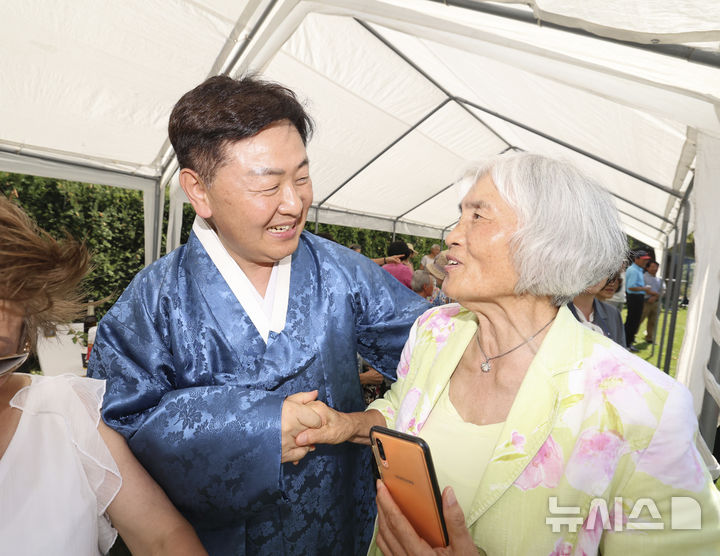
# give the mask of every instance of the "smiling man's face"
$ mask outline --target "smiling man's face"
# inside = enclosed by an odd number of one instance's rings
[[[193,203],[197,213],[212,224],[220,240],[233,258],[247,274],[256,266],[270,266],[295,251],[313,198],[312,185],[309,175],[309,166],[305,146],[296,128],[286,120],[271,124],[254,136],[228,145],[225,150],[225,157],[200,203]]]

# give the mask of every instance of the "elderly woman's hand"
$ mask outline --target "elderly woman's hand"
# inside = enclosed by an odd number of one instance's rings
[[[457,501],[451,487],[446,487],[442,496],[444,517],[449,539],[449,546],[444,548],[432,548],[421,538],[417,534],[394,501],[392,497],[382,481],[377,480],[378,533],[376,540],[377,545],[385,556],[424,555],[468,555],[477,556],[478,551],[465,524],[464,514]]]
[[[344,413],[335,410],[320,401],[312,401],[306,405],[317,413],[322,421],[322,426],[318,428],[309,428],[296,436],[295,441],[298,447],[308,447],[317,444],[337,444],[347,441],[365,444],[369,444],[369,432],[371,427],[375,425],[386,426],[386,420],[378,410],[369,410],[364,412]]]

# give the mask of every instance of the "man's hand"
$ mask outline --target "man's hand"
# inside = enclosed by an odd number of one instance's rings
[[[322,426],[322,419],[308,404],[316,400],[318,393],[317,390],[310,392],[300,392],[285,398],[282,408],[281,419],[281,463],[292,461],[296,463],[310,451],[314,449],[313,445],[299,446],[295,443],[295,438],[302,432],[309,428],[314,429]]]
[[[359,374],[360,383],[363,385],[378,385],[383,383],[384,379],[383,375],[374,369],[370,368],[370,369],[364,372]]]
[[[478,552],[466,526],[463,512],[458,503],[451,487],[446,487],[442,496],[444,517],[450,545],[444,548],[431,548],[426,541],[419,537],[412,526],[395,503],[392,497],[382,481],[377,480],[378,533],[376,540],[378,546],[385,556],[416,556],[444,555],[464,556],[468,555],[477,556]]]
[[[307,406],[320,416],[322,426],[312,428],[312,430],[305,430],[296,437],[295,441],[298,446],[313,446],[316,444],[338,444],[349,440],[353,434],[354,430],[353,414],[341,413],[329,407],[321,401],[311,401]]]

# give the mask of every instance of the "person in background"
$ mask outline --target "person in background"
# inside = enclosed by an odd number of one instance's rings
[[[612,300],[619,290],[621,292],[622,280],[620,273],[618,273],[609,278],[603,288],[598,293],[596,297],[602,301],[618,308]],[[619,313],[622,309],[618,309]]]
[[[437,287],[435,278],[426,270],[418,270],[413,273],[413,277],[411,283],[411,289],[429,301],[432,306],[442,305],[449,302],[448,298],[444,294],[441,289]]]
[[[388,256],[384,257],[372,258],[370,259],[377,264],[382,265],[390,263],[400,263],[401,261],[400,257],[396,256]],[[362,254],[362,247],[358,244],[350,244],[348,248],[358,253]]]
[[[425,270],[417,270],[413,272],[411,283],[411,289],[420,296],[426,299],[432,298],[435,287],[436,289],[435,279]]]
[[[420,270],[427,270],[429,263],[433,262],[439,253],[440,253],[441,249],[440,245],[434,243],[431,247],[429,254],[424,255],[421,260],[420,266]]]
[[[608,285],[599,292],[598,297],[603,301],[613,306],[621,313],[625,305],[626,297],[624,285],[625,273],[627,266],[627,261],[624,261],[620,271],[617,275],[616,280],[608,283]]]
[[[640,351],[633,345],[635,341],[635,336],[639,328],[642,317],[645,295],[651,291],[650,287],[645,285],[643,274],[644,274],[644,266],[650,258],[646,251],[641,250],[634,252],[633,259],[633,264],[626,270],[625,281],[627,312],[624,326],[627,349],[632,352]]]
[[[363,398],[366,405],[381,397],[389,387],[389,381],[358,354],[358,372],[363,391]]]
[[[411,243],[407,243],[408,248],[410,252],[409,256],[405,263],[410,269],[410,270],[414,272],[415,268],[414,267],[413,258],[417,256],[418,252],[414,249],[414,245]]]
[[[427,310],[413,325],[392,388],[363,413],[340,413],[316,401],[309,404],[323,415],[323,427],[303,431],[295,438],[299,446],[349,441],[367,444],[370,426],[380,425],[423,438],[430,447],[448,527],[450,547],[433,551],[416,533],[382,482],[378,481],[376,535],[368,554],[401,555],[438,554],[542,555],[717,555],[720,544],[720,496],[694,444],[699,429],[690,393],[678,382],[601,334],[594,333],[575,319],[565,304],[618,269],[625,255],[626,242],[613,199],[605,189],[569,164],[530,153],[514,153],[496,157],[467,175],[459,222],[446,238],[449,249],[444,292],[460,302]],[[652,500],[652,517],[644,504]],[[684,531],[672,524],[688,524]]]
[[[322,447],[300,462],[311,447],[297,447],[293,438],[308,426],[321,426],[320,417],[306,404],[317,397],[352,412],[365,408],[357,365],[357,352],[378,370],[392,377],[411,323],[429,305],[366,257],[303,230],[313,197],[307,146],[313,123],[293,92],[281,85],[250,77],[214,76],[182,96],[171,112],[168,133],[179,163],[179,181],[197,215],[187,243],[142,270],[100,322],[88,372],[109,382],[102,410],[105,421],[127,437],[130,448],[193,525],[209,553],[221,555],[266,554],[359,554],[365,550],[371,534],[373,485],[369,453],[355,446]]]
[[[99,417],[106,382],[72,375],[46,376],[14,373],[35,347],[38,328],[53,330],[57,324],[70,322],[82,313],[80,282],[88,270],[89,256],[84,246],[69,238],[58,242],[35,225],[19,207],[0,195],[0,493],[0,553],[16,556],[49,554],[65,556],[106,554],[119,533],[135,554],[199,555],[206,554],[190,525],[172,505],[166,496],[133,456],[123,437],[105,425]]]
[[[411,255],[411,251],[407,243],[400,240],[396,240],[389,245],[387,253],[388,258],[395,256],[400,259],[400,263],[391,262],[382,265],[382,268],[393,276],[404,285],[408,288],[411,288],[412,270],[405,264]]]
[[[664,295],[665,289],[664,281],[657,274],[660,265],[654,260],[650,260],[645,267],[644,280],[645,285],[650,287],[652,291],[645,293],[646,297],[644,303],[641,323],[647,319],[645,336],[644,338],[647,343],[654,344],[660,303],[660,298]]]
[[[428,264],[427,270],[432,275],[436,282],[437,287],[433,297],[432,303],[436,306],[448,303],[452,301],[445,293],[442,287],[447,274],[446,269],[449,263],[447,249],[438,254],[434,261]]]
[[[602,301],[601,293],[613,290],[618,281],[617,273],[609,278],[605,279],[583,291],[568,303],[568,307],[579,322],[591,329],[606,336],[622,346],[626,347],[622,318],[619,311],[614,307]]]

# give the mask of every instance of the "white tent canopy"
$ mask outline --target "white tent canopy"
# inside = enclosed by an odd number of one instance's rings
[[[173,178],[177,170],[166,129],[169,112],[179,96],[212,74],[253,71],[292,87],[307,104],[318,128],[309,146],[315,197],[309,220],[441,238],[458,218],[457,196],[451,185],[468,163],[510,149],[532,150],[569,159],[602,182],[614,194],[626,232],[661,252],[678,240],[674,227],[682,199],[694,178],[691,198],[698,256],[692,302],[678,376],[693,388],[698,412],[702,402],[704,369],[710,352],[711,327],[720,290],[720,258],[713,247],[720,235],[720,221],[714,214],[720,207],[720,3],[711,0],[635,1],[536,0],[531,6],[473,1],[391,0],[128,0],[121,2],[26,0],[0,6],[0,169],[133,188],[145,192],[147,262],[160,255],[161,210],[166,185],[172,193],[168,245],[177,245],[183,196]]]

